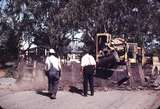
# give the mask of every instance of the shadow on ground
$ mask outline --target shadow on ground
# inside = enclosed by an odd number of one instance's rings
[[[47,92],[40,91],[36,91],[36,93],[43,96],[50,97],[51,94]]]
[[[0,109],[4,109],[1,107],[0,105]]]
[[[160,105],[159,107],[156,109],[160,109]]]
[[[70,87],[69,92],[74,93],[76,93],[82,95],[83,93],[82,89],[80,89],[74,86],[68,86]]]

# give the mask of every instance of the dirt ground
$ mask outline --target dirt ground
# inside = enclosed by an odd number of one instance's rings
[[[106,77],[110,76],[109,72],[107,70],[107,76],[106,73],[102,75],[96,75],[95,78],[95,87],[96,91],[94,96],[83,97],[81,94],[82,94],[82,76],[80,73],[80,68],[79,64],[73,64],[69,64],[65,66],[63,66],[62,74],[62,78],[60,82],[59,90],[60,90],[57,95],[57,99],[55,100],[51,100],[48,96],[47,92],[41,90],[46,90],[47,88],[47,78],[44,74],[39,68],[36,69],[35,76],[36,77],[32,78],[32,74],[28,73],[26,73],[18,80],[13,80],[13,83],[10,78],[2,79],[0,77],[0,109],[52,109],[89,109],[157,109],[160,105],[160,92],[158,91],[151,90],[147,90],[142,87],[138,88],[134,90],[130,89],[131,88],[128,89],[126,84],[119,86],[112,80],[116,79],[117,80],[123,78],[124,75],[123,70],[118,70],[114,75],[120,74],[121,72],[122,76],[117,76],[122,78],[104,78],[106,75]],[[103,78],[100,77],[103,76]],[[126,90],[131,90],[129,91]]]
[[[157,109],[160,104],[160,92],[150,91],[124,91],[112,90],[108,90],[106,91],[96,91],[94,96],[92,96],[88,95],[88,97],[84,97],[77,93],[65,91],[59,91],[57,95],[57,99],[53,100],[48,97],[47,92],[43,91],[44,92],[27,91],[7,93],[1,92],[0,97],[0,105],[2,109]]]

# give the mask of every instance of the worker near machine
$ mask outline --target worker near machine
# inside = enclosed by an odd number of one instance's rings
[[[83,84],[84,92],[84,96],[87,96],[88,88],[88,83],[89,83],[91,94],[92,97],[94,94],[94,82],[93,77],[95,70],[96,66],[96,62],[94,58],[89,51],[87,52],[86,53],[82,58],[81,61],[82,72],[83,74]]]
[[[50,98],[52,99],[56,99],[56,93],[57,95],[59,81],[61,74],[61,65],[59,60],[56,56],[56,51],[55,53],[54,49],[50,49],[49,51],[49,55],[46,59],[45,63],[46,65],[45,69],[48,73],[48,90],[50,94]]]

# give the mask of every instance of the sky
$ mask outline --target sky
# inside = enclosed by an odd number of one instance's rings
[[[0,5],[1,9],[5,9],[4,8],[6,4],[6,0],[0,0]]]

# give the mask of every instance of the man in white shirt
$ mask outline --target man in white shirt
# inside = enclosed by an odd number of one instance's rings
[[[81,65],[83,74],[83,80],[84,78],[83,82],[84,94],[84,96],[87,96],[88,88],[88,84],[89,82],[90,90],[91,90],[91,94],[93,97],[94,93],[94,88],[93,75],[95,71],[96,66],[96,62],[93,56],[91,55],[89,54],[91,53],[87,53],[82,57],[81,61]]]
[[[50,49],[49,52],[49,56],[47,57],[45,62],[46,66],[45,68],[47,72],[48,70],[48,87],[49,93],[51,94],[50,98],[51,96],[51,99],[56,99],[56,95],[58,90],[59,79],[61,75],[61,67],[59,59],[55,56],[55,52],[54,49]]]

